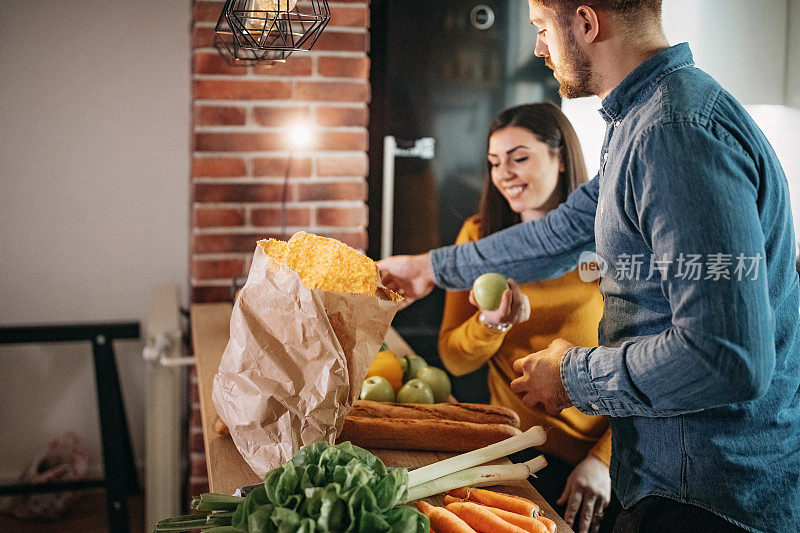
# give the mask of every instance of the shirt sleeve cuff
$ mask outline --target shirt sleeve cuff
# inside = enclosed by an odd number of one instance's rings
[[[575,407],[585,414],[601,414],[602,403],[592,381],[589,369],[589,357],[596,348],[574,347],[566,351],[561,363],[561,378],[567,394]]]
[[[430,257],[431,263],[433,270],[435,284],[439,287],[448,290],[469,290],[471,283],[463,280],[456,267],[458,263],[457,258],[456,245],[452,245],[430,250]]]

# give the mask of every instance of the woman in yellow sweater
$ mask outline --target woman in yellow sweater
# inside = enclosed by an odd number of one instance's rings
[[[542,410],[528,408],[510,388],[510,382],[517,377],[512,367],[515,360],[547,347],[552,340],[562,337],[579,346],[597,345],[597,331],[603,304],[597,282],[582,282],[576,270],[555,279],[518,285],[511,280],[498,309],[492,312],[479,310],[470,292],[447,292],[439,341],[439,354],[446,368],[454,375],[465,375],[489,363],[488,385],[492,403],[509,407],[519,414],[524,429],[539,424],[547,430],[547,443],[541,448],[550,464],[533,484],[552,505],[563,510],[566,521],[578,531],[597,531],[600,525],[613,525],[615,517],[602,513],[611,499],[609,470],[611,438],[607,417],[585,415],[572,406],[554,417]],[[488,137],[487,174],[478,214],[465,221],[455,244],[477,240],[517,223],[541,218],[564,201],[569,193],[587,180],[585,165],[577,136],[568,120],[555,104],[543,103],[522,105],[505,110],[490,125]]]

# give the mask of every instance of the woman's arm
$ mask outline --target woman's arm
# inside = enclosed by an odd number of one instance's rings
[[[478,369],[496,353],[501,345],[506,333],[489,329],[479,321],[480,311],[470,303],[468,291],[446,293],[443,317],[439,337],[439,356],[449,372],[456,376],[468,374]],[[461,244],[477,238],[477,229],[473,220],[468,220],[462,228],[455,243]]]
[[[442,361],[449,372],[456,376],[468,374],[478,369],[498,351],[502,343],[506,333],[489,329],[478,320],[480,312],[469,303],[469,292],[461,292],[448,292],[445,297],[445,306],[439,338],[439,354]]]

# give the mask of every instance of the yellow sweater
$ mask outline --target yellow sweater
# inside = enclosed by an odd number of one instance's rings
[[[556,338],[562,338],[580,346],[596,346],[598,324],[602,314],[603,301],[596,282],[588,283],[581,281],[576,270],[555,279],[521,285],[520,289],[531,301],[531,317],[527,322],[515,325],[506,333],[492,331],[478,321],[479,311],[468,302],[468,292],[447,292],[444,313],[439,339],[439,354],[446,368],[454,375],[462,375],[475,371],[488,361],[489,367],[488,383],[492,404],[507,406],[519,414],[523,430],[535,425],[542,425],[547,432],[547,441],[540,449],[575,465],[591,453],[608,465],[611,453],[611,435],[607,417],[583,414],[573,406],[554,416],[538,409],[532,409],[523,404],[520,397],[511,391],[510,382],[517,377],[512,366],[515,360],[545,348]],[[466,221],[457,238],[456,244],[478,240],[479,228],[475,216]]]

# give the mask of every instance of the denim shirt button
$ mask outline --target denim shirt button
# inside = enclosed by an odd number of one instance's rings
[[[603,155],[603,159],[605,162],[608,158],[608,152],[605,152]]]
[[[590,405],[591,409],[596,411],[599,410],[599,406],[594,403],[591,403]]]

